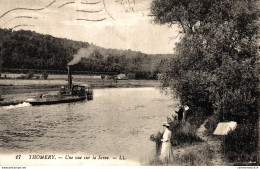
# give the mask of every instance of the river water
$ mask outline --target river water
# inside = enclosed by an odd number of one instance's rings
[[[177,101],[172,99],[169,95],[165,95],[155,88],[113,88],[109,89],[94,89],[94,100],[66,104],[68,103],[53,105],[31,106],[27,104],[23,106],[0,108],[0,146],[3,150],[2,154],[11,154],[15,153],[26,154],[51,154],[85,154],[98,156],[100,155],[110,157],[123,157],[132,161],[141,162],[147,158],[153,156],[155,152],[155,143],[150,141],[150,135],[162,130],[162,123],[166,121],[166,117],[171,115],[177,108]]]

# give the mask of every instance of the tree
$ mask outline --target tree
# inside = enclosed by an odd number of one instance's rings
[[[162,76],[162,82],[165,87],[171,87],[174,92],[183,104],[188,104],[195,108],[200,107],[206,108],[208,112],[218,114],[221,120],[234,120],[240,123],[252,123],[256,126],[258,118],[257,105],[258,98],[259,60],[257,52],[258,48],[257,43],[259,16],[259,2],[256,0],[154,0],[151,5],[151,12],[154,16],[153,21],[157,24],[167,24],[170,26],[174,24],[178,24],[182,34],[182,38],[175,48],[175,58],[170,61]],[[204,112],[196,112],[202,115]]]
[[[46,79],[47,81],[48,75],[47,70],[46,72],[45,70],[42,74],[42,75],[45,81]]]
[[[165,78],[164,83],[171,86],[183,102],[189,103],[198,106],[205,101],[211,104],[217,108],[221,107],[225,112],[232,111],[227,107],[219,106],[220,102],[228,102],[223,97],[223,90],[233,93],[243,88],[242,93],[251,94],[247,97],[250,101],[257,96],[256,90],[258,77],[257,66],[257,41],[256,37],[258,30],[257,20],[259,15],[256,5],[257,1],[245,0],[223,0],[219,1],[205,0],[154,0],[151,5],[151,12],[154,16],[154,22],[161,24],[178,24],[182,30],[183,38],[177,45],[175,49],[175,55],[178,57],[172,61],[169,67],[165,72]],[[199,98],[204,98],[202,102],[198,102]],[[226,71],[227,67],[231,71]],[[243,80],[246,76],[247,80]],[[220,100],[216,100],[218,96]],[[249,87],[244,87],[249,84]]]

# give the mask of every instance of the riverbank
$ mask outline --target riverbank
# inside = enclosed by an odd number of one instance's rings
[[[25,100],[31,97],[36,96],[42,93],[46,93],[53,94],[57,93],[61,87],[67,85],[67,80],[54,80],[56,79],[48,80],[33,80],[11,79],[0,79],[0,94],[4,100],[0,102],[0,106],[4,106],[13,105],[19,104],[25,102]],[[150,87],[160,87],[160,82],[156,80],[117,80],[117,83],[111,79],[99,79],[89,78],[91,79],[83,78],[75,78],[73,80],[74,84],[84,85],[86,86],[87,84],[91,85],[93,89],[104,88],[127,88]]]
[[[173,154],[173,158],[168,161],[169,162],[160,161],[157,156],[151,159],[148,164],[157,166],[158,165],[182,166],[233,166],[234,164],[227,161],[223,155],[221,153],[221,141],[206,134],[206,130],[205,125],[208,121],[208,117],[198,128],[190,126],[192,127],[192,131],[186,131],[186,134],[183,130],[182,132],[186,135],[190,135],[187,133],[193,133],[198,139],[197,141],[193,140],[192,139],[188,137],[184,140],[178,144],[173,146],[172,149]],[[186,121],[184,125],[191,123]]]

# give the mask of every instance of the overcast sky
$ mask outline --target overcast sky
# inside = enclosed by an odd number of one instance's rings
[[[169,28],[170,27],[159,25],[155,25],[151,23],[152,18],[148,15],[150,11],[150,4],[152,0],[0,0],[0,24],[1,28],[10,28],[14,30],[24,29],[25,30],[30,30],[44,34],[49,34],[53,36],[88,42],[105,48],[128,49],[140,51],[151,54],[160,53],[164,54],[169,53],[173,53],[173,49],[175,42],[179,40],[176,38],[178,33],[177,26]]]

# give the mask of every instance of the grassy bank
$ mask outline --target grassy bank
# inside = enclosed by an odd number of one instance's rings
[[[160,165],[195,166],[232,166],[236,165],[243,166],[254,166],[258,164],[257,159],[258,158],[257,151],[257,138],[260,137],[256,134],[260,131],[257,131],[254,124],[239,124],[235,131],[231,132],[225,136],[216,136],[212,134],[214,131],[217,122],[213,121],[214,116],[205,116],[204,120],[202,124],[200,124],[201,120],[199,120],[193,116],[193,117],[184,123],[180,123],[172,132],[172,136],[171,140],[173,147],[172,146],[173,154],[173,158],[168,161],[160,161],[159,158],[161,145],[161,141],[163,133],[158,132],[156,136],[151,135],[151,140],[156,143],[156,148],[157,152],[154,158],[150,159],[148,163],[150,165]]]
[[[161,161],[156,157],[150,161],[149,162],[150,165],[156,165],[154,166],[163,165],[168,165],[173,166],[171,165],[178,166],[211,166],[215,164],[212,161],[215,155],[214,150],[215,149],[208,144],[209,143],[204,142],[199,144],[185,145],[173,147],[174,156],[171,160],[166,163]]]
[[[155,157],[151,159],[148,163],[150,165],[164,165],[187,166],[204,166],[233,165],[228,163],[223,157],[221,153],[221,141],[210,136],[208,134],[207,130],[205,126],[208,122],[210,116],[204,115],[206,116],[198,116],[199,112],[204,111],[201,109],[196,109],[194,108],[191,116],[184,122],[179,121],[175,121],[177,125],[172,129],[172,133],[171,142],[173,146],[172,148],[173,154],[173,158],[168,161],[160,161],[159,158],[161,145],[161,141],[163,133],[158,132],[156,136],[151,135],[151,141],[154,141],[156,143],[156,147],[157,153]]]

